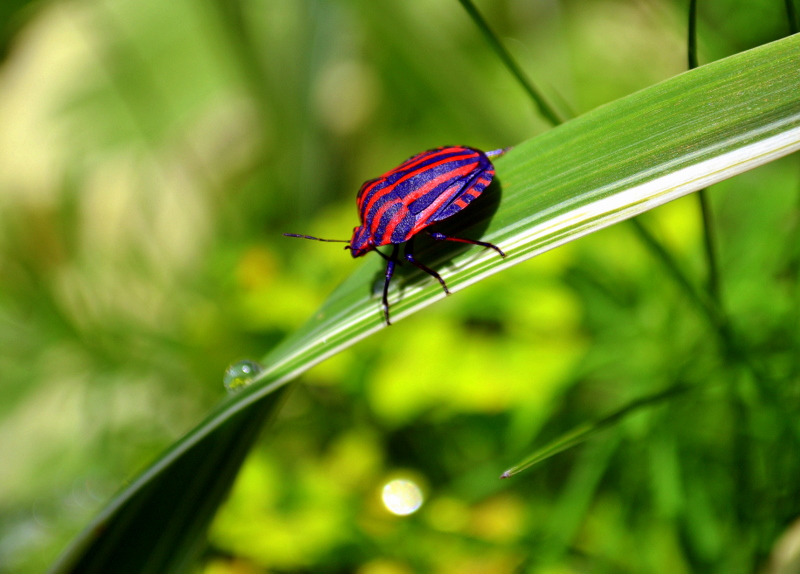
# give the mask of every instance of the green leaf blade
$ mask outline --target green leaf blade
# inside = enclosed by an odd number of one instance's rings
[[[482,239],[498,244],[508,255],[504,261],[489,251],[467,251],[452,262],[456,270],[444,277],[454,292],[488,276],[562,244],[778,158],[800,149],[800,38],[788,38],[680,75],[603,107],[521,144],[495,162],[503,198]],[[376,257],[364,265],[333,293],[318,314],[263,361],[267,367],[261,378],[272,382],[292,378],[307,368],[383,327],[378,300],[369,296],[370,281],[383,265]],[[393,320],[403,318],[445,296],[436,282],[428,281],[390,293]]]
[[[503,196],[496,213],[485,221],[474,220],[464,235],[481,228],[481,237],[500,246],[509,255],[503,260],[489,250],[469,249],[451,258],[441,272],[453,292],[567,242],[800,149],[800,37],[792,37],[704,66],[602,107],[524,143],[495,162]],[[191,508],[175,522],[153,508],[161,484],[177,481],[204,468],[204,453],[213,452],[235,420],[246,429],[260,428],[267,413],[261,407],[272,402],[283,385],[316,364],[384,327],[379,302],[369,289],[382,267],[382,260],[374,256],[341,285],[309,322],[264,359],[265,369],[256,382],[218,405],[210,414],[117,497],[94,523],[78,538],[54,571],[70,572],[88,556],[117,556],[134,542],[113,534],[128,531],[125,522],[144,503],[144,516],[152,517],[148,527],[159,532],[180,533],[179,526],[193,521]],[[419,274],[391,291],[392,320],[401,319],[444,297],[439,284]],[[197,505],[194,518],[202,528],[187,528],[170,543],[185,549],[195,548],[223,495],[215,496],[208,505]],[[145,568],[159,560],[161,549],[142,540],[134,549]],[[210,478],[204,487],[208,492],[225,493],[231,477],[221,472],[218,485]],[[227,468],[235,470],[245,454],[226,462]],[[170,571],[172,562],[162,561],[158,569],[138,571]]]
[[[120,574],[174,572],[189,572],[200,551],[207,528],[234,481],[241,465],[268,418],[275,415],[286,394],[287,386],[230,417],[211,432],[188,443],[184,441],[177,444],[135,481],[121,492],[77,539],[49,571],[55,573],[101,574],[111,572]]]

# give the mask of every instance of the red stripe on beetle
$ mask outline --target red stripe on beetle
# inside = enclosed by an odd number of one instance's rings
[[[416,225],[414,226],[409,234],[410,237],[418,233],[433,223],[435,223],[430,221],[430,217],[451,199],[448,195],[443,195],[438,198],[427,208],[418,215],[418,219]]]
[[[453,156],[432,164],[424,166],[412,172],[406,174],[390,185],[382,189],[372,197],[370,199],[366,208],[361,210],[362,220],[369,214],[374,204],[387,194],[392,193],[398,185],[416,176],[423,174],[432,170],[436,167],[455,161],[468,158],[471,154],[460,156]],[[379,183],[385,180],[387,176],[384,176],[378,179],[363,196],[364,197]]]
[[[389,245],[396,226],[392,227],[388,226],[382,232],[380,228],[382,215],[399,202],[403,207],[399,210],[401,222],[408,212],[408,203],[424,195],[442,183],[456,176],[463,176],[474,170],[472,166],[468,165],[448,172],[427,182],[424,186],[405,196],[402,200],[396,199],[384,203],[370,219],[373,223],[369,228],[372,239],[375,246]],[[428,221],[419,228],[419,222],[424,221],[433,213],[451,199],[446,193],[442,193],[435,201],[416,216],[417,225],[413,228],[418,230],[430,225],[433,221]]]
[[[408,215],[408,211],[404,206],[396,212],[392,217],[388,223],[382,235],[383,244],[389,244],[392,235],[397,227]]]
[[[454,173],[459,176],[463,176],[473,170],[472,166],[468,166],[448,172],[428,181],[424,186],[419,188],[412,193],[405,196],[402,200],[398,199],[393,199],[380,206],[380,208],[370,218],[372,223],[369,227],[373,240],[376,240],[380,230],[380,223],[384,213],[394,205],[400,202],[403,207],[400,211],[407,211],[406,200],[409,196],[412,200],[423,195],[445,181],[452,178]],[[381,241],[375,241],[375,246],[379,246],[389,244],[386,240],[387,235],[384,230],[381,234]],[[443,193],[434,203],[438,208],[448,199],[447,195]],[[417,218],[424,217],[424,214],[430,210],[430,207],[418,214]]]
[[[409,204],[432,190],[438,185],[450,179],[463,177],[475,169],[475,165],[474,164],[456,168],[455,168],[446,173],[439,176],[433,180],[429,180],[426,184],[403,196],[403,202]]]
[[[424,152],[416,156],[412,156],[411,158],[396,168],[395,168],[383,176],[383,178],[403,170],[419,164],[430,159],[444,155],[448,153],[452,153],[454,148],[441,148],[432,151],[440,153],[432,153]]]

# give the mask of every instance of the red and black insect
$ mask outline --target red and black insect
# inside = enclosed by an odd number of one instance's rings
[[[427,227],[454,215],[464,209],[485,190],[495,175],[495,170],[489,158],[503,155],[509,148],[486,152],[463,146],[449,146],[426,151],[410,158],[397,167],[378,178],[365,182],[358,192],[357,203],[361,225],[355,228],[351,241],[325,239],[295,234],[283,235],[321,241],[350,243],[344,248],[350,250],[353,257],[359,257],[373,250],[387,260],[382,306],[387,324],[391,324],[389,316],[388,289],[398,258],[400,244],[405,242],[404,258],[412,264],[436,278],[442,286],[446,294],[451,294],[440,274],[416,260],[413,253],[414,236]],[[493,249],[503,258],[505,253],[492,243],[446,236],[440,233],[427,231],[434,240],[453,241],[479,245]],[[385,245],[394,245],[390,256],[375,248]]]

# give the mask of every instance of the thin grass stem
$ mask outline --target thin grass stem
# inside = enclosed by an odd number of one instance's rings
[[[794,0],[785,0],[785,4],[790,35],[796,34],[800,31],[800,27],[798,24],[798,19],[796,10],[794,4]]]
[[[665,269],[699,309],[704,317],[708,320],[714,331],[724,354],[729,360],[737,362],[746,367],[757,382],[762,391],[770,394],[771,388],[769,383],[770,377],[760,364],[751,356],[746,346],[740,343],[740,337],[736,334],[727,317],[716,304],[698,291],[692,284],[677,262],[666,249],[651,233],[637,217],[630,220],[636,232],[642,241],[662,264]]]
[[[698,200],[702,217],[704,231],[703,236],[708,272],[708,292],[717,307],[722,310],[722,301],[719,272],[718,261],[714,239],[714,222],[710,204],[710,200],[707,189],[702,189],[697,192]]]
[[[668,251],[637,217],[629,220],[641,241],[656,257],[676,282],[703,313],[706,318],[716,330],[721,330],[726,323],[724,318],[714,304],[699,292],[690,281],[677,262]]]
[[[477,9],[472,0],[458,0],[484,35],[490,45],[510,72],[514,76],[534,102],[543,117],[554,126],[561,124],[563,120],[560,116],[533,84],[503,45],[497,36],[491,29],[486,21]]]
[[[634,400],[623,407],[604,417],[588,423],[581,424],[535,452],[522,462],[503,472],[500,478],[509,478],[538,463],[557,454],[573,447],[583,442],[595,434],[612,426],[628,415],[645,407],[652,406],[672,397],[685,392],[693,388],[684,384],[678,384],[656,393]]]
[[[709,195],[706,189],[702,189],[697,192],[697,196],[702,217],[704,242],[708,272],[708,290],[710,296],[718,307],[722,309],[718,262],[714,240],[714,227]],[[699,65],[697,53],[697,0],[690,0],[689,7],[687,52],[689,69],[696,69]]]
[[[688,67],[690,70],[699,66],[697,55],[697,0],[690,0],[689,7],[688,38],[688,48],[687,52],[688,56]]]

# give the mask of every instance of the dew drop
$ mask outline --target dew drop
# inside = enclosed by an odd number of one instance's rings
[[[251,383],[256,376],[263,371],[263,367],[259,363],[249,360],[241,360],[231,364],[226,370],[223,379],[223,383],[228,392],[237,392]]]
[[[386,484],[383,489],[382,494],[382,500],[387,509],[394,514],[403,516],[411,514],[418,510],[421,506],[423,502],[423,496],[421,490],[417,484],[410,480],[404,479],[396,479]]]

